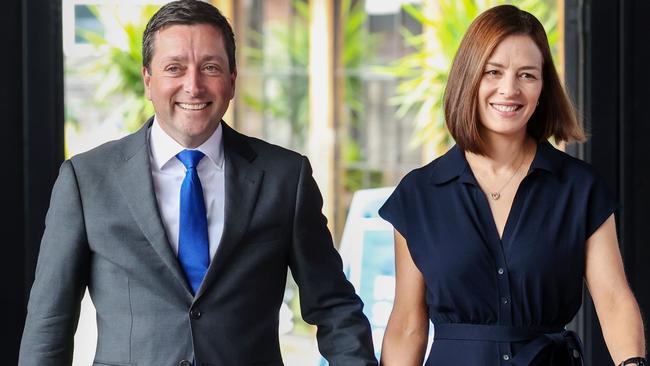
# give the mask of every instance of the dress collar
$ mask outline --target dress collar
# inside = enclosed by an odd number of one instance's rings
[[[458,145],[454,145],[449,151],[432,163],[430,178],[431,184],[440,185],[446,183],[458,178],[461,183],[466,183],[477,184],[476,180],[472,173],[463,151]],[[537,170],[543,170],[559,177],[562,165],[561,152],[554,147],[547,141],[538,143],[536,153],[529,170],[528,175]]]

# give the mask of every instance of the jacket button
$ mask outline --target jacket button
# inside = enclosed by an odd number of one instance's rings
[[[201,311],[198,309],[191,309],[190,314],[191,317],[195,319],[197,319],[201,317]]]
[[[192,366],[191,362],[187,360],[183,360],[179,362],[179,366]]]

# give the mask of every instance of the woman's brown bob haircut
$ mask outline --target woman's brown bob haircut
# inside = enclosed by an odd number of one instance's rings
[[[444,111],[448,129],[458,145],[464,150],[483,155],[485,151],[484,141],[480,134],[480,119],[478,109],[478,92],[480,83],[484,73],[484,66],[497,45],[509,35],[528,35],[542,52],[542,90],[539,100],[539,104],[527,124],[527,133],[538,142],[546,140],[553,136],[556,142],[565,141],[585,141],[585,135],[578,121],[573,107],[563,88],[553,63],[548,41],[542,24],[531,14],[511,5],[503,5],[494,7],[482,13],[472,22],[461,43],[453,61],[444,95]]]

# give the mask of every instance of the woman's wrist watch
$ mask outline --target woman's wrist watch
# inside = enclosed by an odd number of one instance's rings
[[[620,363],[619,366],[635,365],[638,366],[648,366],[648,362],[646,358],[642,357],[632,357]]]

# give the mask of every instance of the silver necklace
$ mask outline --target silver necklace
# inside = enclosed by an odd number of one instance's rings
[[[513,173],[510,177],[499,189],[495,191],[489,192],[489,196],[495,201],[500,199],[501,195],[501,193],[508,185],[517,174],[521,168],[525,159],[524,158],[526,154],[525,150],[522,154],[520,161],[517,167]]]

